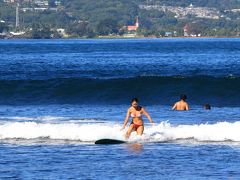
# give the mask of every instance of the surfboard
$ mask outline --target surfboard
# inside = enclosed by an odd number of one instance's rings
[[[100,139],[96,141],[95,140],[95,144],[121,144],[126,143],[126,141],[114,139]]]

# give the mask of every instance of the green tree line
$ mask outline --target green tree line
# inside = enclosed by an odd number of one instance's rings
[[[177,6],[188,6],[192,2],[194,6],[209,7],[214,7],[219,9],[223,15],[229,17],[229,19],[221,18],[217,20],[209,19],[201,19],[190,16],[184,19],[177,19],[173,13],[169,12],[163,12],[156,10],[148,10],[140,9],[138,5],[141,4],[146,4],[146,0],[120,0],[116,1],[108,0],[61,0],[61,6],[56,6],[55,1],[49,0],[49,6],[57,8],[57,11],[48,10],[41,12],[32,11],[20,12],[20,24],[22,29],[27,29],[31,28],[34,32],[29,35],[34,38],[47,38],[41,33],[44,28],[46,32],[55,33],[52,29],[60,28],[64,28],[68,34],[74,37],[91,37],[111,35],[121,35],[127,32],[123,27],[125,26],[134,24],[135,18],[139,16],[140,27],[137,31],[138,35],[149,36],[155,36],[160,37],[164,36],[167,31],[171,32],[176,31],[179,36],[183,35],[183,28],[186,23],[193,27],[191,29],[192,33],[199,33],[206,36],[235,36],[239,33],[240,25],[240,13],[226,12],[223,9],[240,8],[239,0],[181,0],[177,1],[169,0],[153,0],[149,1],[149,4],[153,4]],[[3,3],[3,0],[0,0],[0,19],[5,20],[9,30],[14,29],[15,19],[15,5]],[[24,3],[20,7],[32,7],[35,5]],[[36,35],[36,33],[40,34],[40,37]],[[45,29],[50,29],[49,32]],[[53,37],[60,37],[56,35]]]

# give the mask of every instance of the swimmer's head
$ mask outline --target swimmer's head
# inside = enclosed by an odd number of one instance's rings
[[[204,107],[204,109],[208,110],[212,109],[211,108],[210,104],[205,104]]]
[[[186,101],[187,97],[185,94],[182,94],[180,97],[181,100]]]
[[[137,98],[133,98],[131,101],[131,105],[134,107],[137,107],[138,105],[138,99]]]

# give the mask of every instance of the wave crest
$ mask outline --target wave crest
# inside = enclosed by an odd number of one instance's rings
[[[72,123],[52,124],[48,123],[44,124],[33,122],[13,122],[0,125],[0,140],[19,139],[29,140],[34,139],[43,138],[51,140],[66,140],[83,142],[94,142],[99,139],[106,138],[110,138],[124,140],[124,136],[125,131],[120,131],[121,125],[118,124],[114,125],[109,123],[99,124],[78,124]],[[153,126],[147,125],[145,129],[144,135],[140,137],[134,132],[129,140],[134,142],[136,141],[145,143],[150,142],[175,142],[192,139],[192,142],[224,142],[228,141],[235,142],[240,142],[240,136],[239,131],[240,125],[240,121],[232,123],[228,122],[219,122],[215,124],[208,124],[180,125],[174,126],[167,122],[163,122],[158,125]]]

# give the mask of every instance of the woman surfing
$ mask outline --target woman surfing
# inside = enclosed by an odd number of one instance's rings
[[[142,115],[145,115],[152,124],[153,122],[153,121],[150,116],[144,108],[138,105],[138,100],[137,98],[133,98],[131,102],[131,106],[128,110],[124,122],[122,129],[126,129],[125,128],[128,122],[130,116],[132,117],[132,121],[125,135],[125,138],[128,139],[130,137],[131,133],[131,132],[136,131],[137,133],[137,135],[142,135],[144,130],[144,125],[142,117]]]

